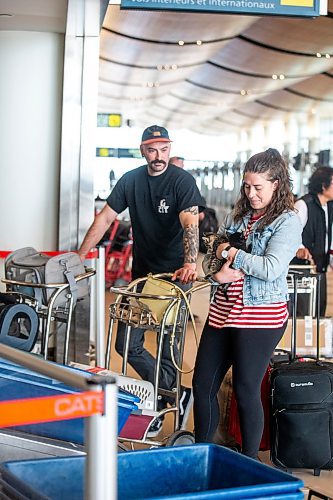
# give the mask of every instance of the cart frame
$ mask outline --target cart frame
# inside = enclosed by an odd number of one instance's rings
[[[166,390],[159,387],[163,345],[169,335],[174,334],[177,327],[178,335],[177,342],[179,353],[178,365],[182,366],[184,352],[186,331],[189,316],[194,323],[193,315],[189,306],[192,294],[211,285],[206,280],[199,280],[199,284],[193,286],[187,290],[175,295],[155,295],[137,292],[137,286],[151,277],[169,281],[173,274],[167,273],[160,274],[150,275],[133,281],[126,287],[111,287],[110,291],[116,295],[115,301],[109,306],[110,316],[107,337],[107,342],[105,360],[105,368],[109,369],[111,354],[111,344],[115,322],[119,321],[125,324],[125,330],[124,349],[121,375],[118,379],[118,384],[123,388],[131,392],[131,387],[135,394],[142,398],[140,410],[141,415],[153,417],[140,440],[120,436],[119,440],[134,443],[139,443],[152,446],[161,446],[165,444],[174,445],[177,439],[188,439],[187,443],[191,441],[193,434],[179,428],[179,414],[181,379],[182,372],[176,365],[176,382],[173,390]],[[132,326],[156,332],[157,336],[156,359],[154,380],[153,384],[147,381],[127,377],[128,353]],[[147,439],[150,427],[157,418],[165,415],[169,413],[174,413],[174,433],[163,442]],[[138,308],[136,302],[131,304],[132,300],[136,301],[142,299],[169,301],[160,321],[156,321],[151,311],[147,308]],[[159,395],[174,399],[174,403],[171,407],[158,411],[158,399]],[[175,306],[177,313],[176,324],[167,325],[167,319],[170,312]],[[145,392],[150,392],[150,405],[151,409],[147,408]],[[197,342],[196,332],[194,329],[195,337]],[[147,384],[151,384],[148,391]],[[126,378],[130,381],[126,384]]]
[[[36,300],[36,311],[40,320],[41,344],[41,353],[44,359],[47,359],[50,336],[51,325],[52,321],[58,321],[66,324],[64,349],[63,360],[63,364],[68,364],[69,341],[72,316],[74,308],[74,298],[71,292],[69,283],[53,283],[43,284],[24,282],[4,278],[0,280],[6,285],[6,291],[11,292],[31,300],[35,300],[33,297],[25,295],[17,291],[14,287],[21,286],[30,288],[55,289],[50,297],[46,305],[39,304]],[[86,268],[86,272],[74,277],[76,283],[93,276],[97,273],[94,269]],[[56,300],[62,292],[67,291],[65,306],[55,306]]]

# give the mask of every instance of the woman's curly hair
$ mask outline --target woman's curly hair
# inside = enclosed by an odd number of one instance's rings
[[[265,151],[258,153],[249,158],[245,165],[244,169],[243,176],[248,173],[266,174],[266,178],[272,182],[278,181],[277,187],[273,193],[272,199],[264,215],[260,221],[258,227],[261,230],[272,222],[286,210],[290,210],[294,211],[294,197],[292,191],[292,183],[286,162],[276,149],[270,148]],[[240,221],[242,218],[252,210],[250,203],[245,193],[244,182],[241,187],[239,198],[236,203],[233,212],[233,217],[236,222]]]

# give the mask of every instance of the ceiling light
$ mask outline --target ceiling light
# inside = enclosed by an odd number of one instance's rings
[[[198,46],[202,45],[202,41],[201,40],[197,40],[196,43]]]
[[[282,74],[280,74],[279,77],[280,80],[284,80],[285,78],[286,77]]]
[[[326,53],[328,54],[325,54],[325,57],[328,59],[331,57],[330,54]]]
[[[246,90],[242,89],[240,92],[241,95],[243,96],[247,94]]]
[[[162,71],[177,70],[178,68],[179,67],[175,64],[163,64],[165,65],[160,64],[156,66],[157,70]]]
[[[278,78],[279,77],[275,74],[273,74],[272,77],[273,80],[277,80]]]
[[[178,44],[181,46],[182,46],[186,43],[185,42],[181,40],[177,42],[179,43]]]
[[[160,83],[157,81],[158,82],[149,81],[142,84],[142,85],[149,88],[158,87],[159,87]]]
[[[321,58],[322,57],[321,53],[318,53],[317,51],[316,56],[317,58]]]

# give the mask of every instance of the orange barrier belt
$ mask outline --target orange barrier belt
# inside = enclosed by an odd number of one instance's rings
[[[0,427],[7,427],[62,420],[84,417],[103,413],[104,407],[104,393],[95,391],[88,391],[79,393],[35,398],[29,398],[0,402]]]

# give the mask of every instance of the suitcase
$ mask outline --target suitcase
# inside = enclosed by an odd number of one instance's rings
[[[320,361],[319,326],[319,315],[316,316],[317,338],[317,352],[314,360],[300,359],[296,357],[296,337],[297,279],[294,279],[294,296],[291,343],[291,361],[280,364],[272,370],[270,379],[271,385],[271,460],[277,466],[288,470],[300,468],[314,469],[314,475],[319,475],[321,470],[328,470],[333,469],[333,363]],[[316,304],[316,311],[320,311],[320,274],[316,274],[317,283]]]
[[[284,349],[276,348],[273,353],[268,367],[263,378],[261,386],[261,398],[264,414],[264,427],[259,449],[262,451],[270,450],[270,374],[273,368],[291,359],[291,352]],[[233,390],[231,396],[230,412],[228,426],[228,433],[234,440],[239,449],[241,449],[242,441],[237,403]]]
[[[270,443],[269,406],[269,376],[271,369],[270,365],[267,369],[262,382],[261,389],[261,397],[264,413],[264,427],[259,449],[262,451],[266,451],[270,449]],[[231,402],[230,409],[230,416],[229,421],[228,432],[234,439],[240,449],[242,445],[242,441],[237,403],[234,392],[232,392]]]

